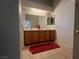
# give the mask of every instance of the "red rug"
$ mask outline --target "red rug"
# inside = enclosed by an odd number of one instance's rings
[[[35,45],[30,47],[29,50],[29,52],[30,50],[32,54],[34,54],[38,53],[52,49],[60,48],[60,46],[56,43],[47,43],[45,44]]]

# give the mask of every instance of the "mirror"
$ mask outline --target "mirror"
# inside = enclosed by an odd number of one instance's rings
[[[55,17],[48,17],[47,20],[47,25],[54,25],[55,23]]]
[[[34,15],[30,14],[25,14],[25,28],[38,28],[38,29],[46,27],[45,26],[45,18],[46,20],[45,16]]]

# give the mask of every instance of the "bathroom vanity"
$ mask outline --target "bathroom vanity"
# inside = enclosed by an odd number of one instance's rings
[[[46,30],[25,30],[24,33],[24,44],[25,46],[35,44],[46,42],[54,42],[56,39],[56,31],[54,30],[48,30],[44,29]]]
[[[25,14],[24,28],[24,44],[25,46],[35,44],[37,44],[45,42],[55,42],[56,38],[56,29],[55,31],[53,24],[54,26],[54,21],[51,20],[55,20],[54,19],[47,16],[42,16],[30,14]]]

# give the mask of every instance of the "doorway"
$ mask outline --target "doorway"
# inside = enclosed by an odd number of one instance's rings
[[[22,37],[21,41],[21,45],[24,51],[23,50],[23,54],[24,58],[29,58],[27,59],[35,58],[40,59],[44,58],[44,59],[48,58],[49,59],[53,59],[51,58],[57,59],[57,57],[62,59],[66,58],[67,59],[72,59],[73,51],[73,41],[74,37],[73,39],[74,31],[73,33],[74,29],[74,21],[75,7],[75,2],[71,0],[69,1],[66,0],[62,1],[62,0],[58,3],[58,1],[55,2],[54,0],[54,3],[55,3],[57,2],[56,6],[55,4],[52,3],[50,3],[54,5],[53,6],[44,1],[37,0],[31,1],[32,0],[27,1],[29,0],[25,0],[20,2],[22,2],[21,17],[21,21],[20,19],[21,25],[21,32],[22,30],[21,35],[21,39]],[[55,50],[51,50],[45,53],[39,53],[41,54],[32,55],[32,54],[28,52],[30,51],[26,48],[28,48],[30,47],[25,48],[27,47],[24,46],[24,32],[23,34],[24,29],[22,28],[24,28],[23,24],[25,20],[25,14],[29,14],[36,15],[44,16],[46,20],[46,18],[49,14],[51,16],[55,16],[55,24],[53,25],[47,25],[45,20],[44,23],[45,23],[44,27],[47,27],[49,30],[49,28],[55,30],[56,30],[57,34],[57,40],[56,42],[62,47],[59,49]],[[33,12],[32,13],[28,10],[33,9]],[[41,12],[37,11],[39,10],[43,11]],[[51,6],[52,6],[52,12],[51,10]],[[55,54],[52,54],[53,51]],[[49,56],[48,54],[49,52]],[[41,7],[38,7],[39,6]]]

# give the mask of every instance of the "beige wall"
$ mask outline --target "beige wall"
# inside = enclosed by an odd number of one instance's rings
[[[70,48],[73,48],[73,37],[74,23],[74,17],[75,13],[74,15],[75,9],[75,4],[74,0],[62,0],[61,2],[55,10],[54,12],[55,16],[56,27],[57,33],[57,41],[63,45]]]
[[[23,7],[23,13],[25,14],[29,14],[42,16],[48,16],[50,12],[51,11],[45,10],[44,10],[36,8],[29,7],[25,6],[27,7]]]

